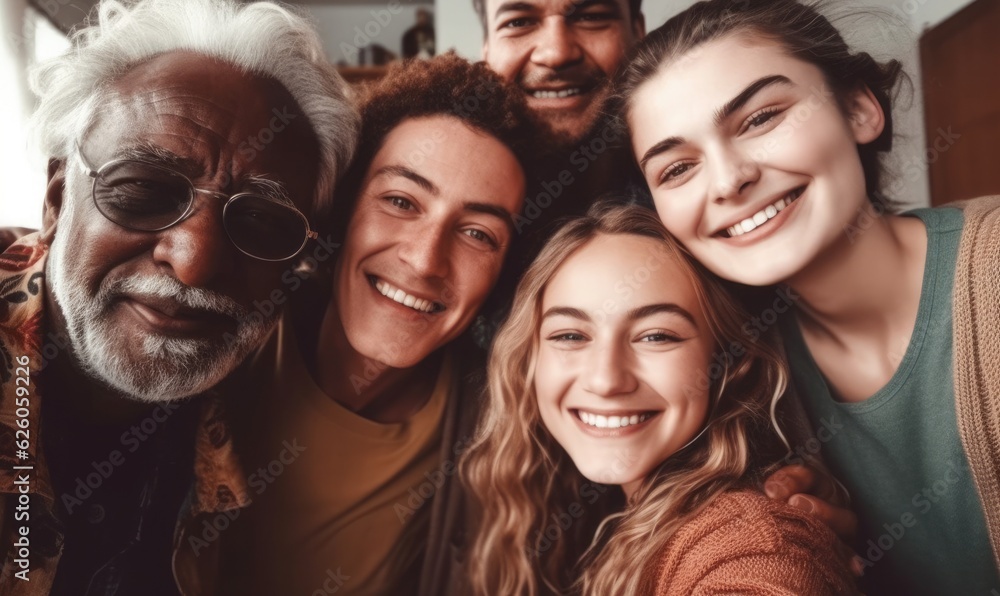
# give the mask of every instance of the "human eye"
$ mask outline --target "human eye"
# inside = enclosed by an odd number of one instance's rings
[[[658,182],[660,184],[673,181],[691,170],[695,165],[691,162],[676,162],[665,168],[659,177]]]
[[[384,201],[394,208],[401,211],[411,211],[416,209],[413,202],[408,199],[398,196],[388,196],[384,197]]]
[[[550,334],[546,339],[552,343],[570,345],[583,343],[587,339],[585,335],[576,331],[561,331]]]
[[[616,12],[605,10],[591,10],[569,15],[569,19],[573,21],[585,24],[604,24],[613,21],[617,21],[619,18]]]
[[[647,343],[665,345],[676,343],[684,341],[684,338],[672,332],[665,330],[653,330],[640,335],[637,341],[643,343]]]
[[[146,176],[141,173],[126,172],[121,168],[109,174],[104,174],[99,177],[94,189],[95,198],[100,208],[124,214],[137,215],[163,214],[183,211],[189,200],[190,193],[188,187],[172,179],[161,179],[154,176]]]
[[[499,248],[499,244],[489,233],[477,228],[470,228],[462,232],[476,241],[494,250]]]
[[[533,20],[531,17],[525,16],[516,16],[509,18],[501,23],[498,29],[522,29],[532,24]]]
[[[752,114],[744,121],[743,130],[748,131],[754,129],[763,127],[774,120],[782,111],[774,106],[757,111]]]

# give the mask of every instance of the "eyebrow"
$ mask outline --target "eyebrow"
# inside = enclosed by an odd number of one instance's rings
[[[287,188],[283,183],[261,176],[250,176],[247,180],[247,185],[251,188],[254,193],[259,194],[272,201],[286,205],[297,209],[290,197]]]
[[[680,316],[697,328],[697,325],[692,315],[685,308],[673,303],[659,303],[639,307],[629,310],[626,314],[626,320],[635,321],[657,314],[664,313]],[[591,322],[592,318],[584,311],[576,308],[556,306],[550,308],[543,314],[542,319],[554,316],[565,316]]]
[[[125,147],[118,152],[118,159],[130,159],[149,162],[159,165],[165,165],[180,170],[185,174],[190,174],[198,169],[198,164],[195,160],[178,155],[162,147],[145,142]]]
[[[745,89],[719,109],[716,113],[714,119],[715,126],[720,126],[724,120],[740,109],[754,97],[758,93],[766,88],[776,85],[792,85],[791,80],[782,75],[771,75],[759,79],[748,85]]]
[[[694,318],[686,309],[674,303],[659,303],[638,307],[627,312],[626,319],[632,321],[642,319],[657,314],[663,313],[676,315],[687,320],[689,323],[697,328]]]
[[[503,221],[510,231],[514,229],[513,214],[498,206],[484,203],[472,202],[464,202],[462,206],[464,210],[493,216]]]
[[[494,15],[495,19],[505,12],[519,12],[536,10],[537,6],[531,3],[517,0],[505,2],[500,5]]]
[[[435,196],[440,194],[439,188],[429,180],[411,169],[404,166],[396,165],[389,165],[381,168],[374,173],[373,178],[381,176],[399,176],[410,180],[415,183],[427,192]]]
[[[758,93],[771,86],[778,85],[791,85],[792,83],[787,77],[780,75],[771,75],[757,80],[750,84],[740,93],[717,110],[713,119],[715,126],[721,126],[722,122],[744,106]],[[645,152],[639,163],[640,168],[644,168],[646,163],[652,158],[687,142],[683,137],[671,136],[658,142]]]
[[[169,167],[177,170],[190,178],[201,169],[201,165],[195,160],[181,156],[160,146],[145,142],[126,147],[119,152],[120,158],[139,160]],[[252,192],[272,201],[288,206],[295,207],[286,186],[282,183],[260,175],[247,177],[245,185]]]

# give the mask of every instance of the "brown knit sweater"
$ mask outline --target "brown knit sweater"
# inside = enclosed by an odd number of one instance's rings
[[[1000,195],[957,204],[964,209],[965,220],[956,267],[953,301],[954,378],[959,432],[984,511],[995,559],[1000,570]]]
[[[664,548],[654,565],[648,570],[645,593],[666,596],[712,595],[731,594],[769,596],[856,594],[854,579],[834,550],[837,539],[832,531],[808,514],[782,503],[774,501],[755,491],[733,491],[719,496],[702,511],[682,526]]]

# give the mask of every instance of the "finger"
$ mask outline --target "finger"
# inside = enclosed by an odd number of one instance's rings
[[[772,498],[781,500],[786,499],[797,493],[810,494],[827,501],[836,502],[840,500],[837,485],[828,474],[824,474],[809,466],[796,464],[783,467],[770,476],[765,484],[765,492]],[[773,478],[776,482],[772,486],[776,494],[772,495],[768,490],[768,484]]]
[[[864,567],[863,559],[854,552],[851,548],[839,540],[835,545],[834,549],[839,559],[842,563],[851,573],[856,578],[863,577]]]
[[[810,495],[796,494],[789,499],[789,504],[812,515],[827,526],[845,543],[852,543],[856,535],[858,523],[857,518],[853,511],[832,505],[823,500]]]
[[[800,465],[789,465],[781,468],[770,475],[766,480],[764,486],[765,493],[772,499],[784,501],[796,493],[812,493],[816,475],[811,468]]]

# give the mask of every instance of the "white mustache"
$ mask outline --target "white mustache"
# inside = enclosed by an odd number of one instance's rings
[[[114,298],[122,295],[145,296],[172,300],[187,308],[205,311],[230,317],[240,322],[250,315],[250,310],[240,305],[230,297],[205,289],[188,286],[169,276],[156,276],[154,277],[136,277],[118,278],[102,285],[97,298],[99,302],[105,304]]]

